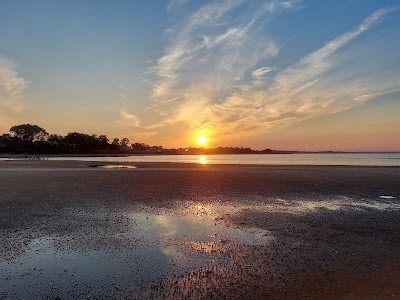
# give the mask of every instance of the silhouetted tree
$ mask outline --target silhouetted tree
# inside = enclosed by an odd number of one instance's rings
[[[150,146],[146,144],[142,143],[135,143],[131,144],[132,149],[135,150],[144,151],[149,148],[150,148]]]
[[[2,134],[0,137],[0,142],[6,145],[10,145],[12,140],[12,138],[10,134]]]
[[[90,139],[89,135],[76,132],[71,132],[73,133],[69,133],[64,137],[63,141],[66,146],[71,150],[75,152],[85,152],[89,150]]]
[[[120,143],[118,138],[114,138],[111,145],[111,149],[116,150],[119,148]]]
[[[2,134],[0,137],[0,151],[11,151],[13,143],[12,142],[12,138],[10,134]]]
[[[109,140],[106,135],[99,135],[97,139],[97,143],[99,148],[104,150],[108,148],[109,146]]]
[[[123,138],[120,143],[121,147],[123,144],[123,146],[127,146],[129,143],[129,139],[127,138]]]
[[[22,124],[20,125],[12,126],[9,131],[16,137],[17,137],[23,142],[28,142],[41,141],[45,140],[48,135],[49,135],[46,131],[46,130],[41,127],[37,125],[26,124]]]
[[[59,143],[61,143],[64,138],[62,135],[56,134],[50,134],[47,138],[48,141],[55,141]]]

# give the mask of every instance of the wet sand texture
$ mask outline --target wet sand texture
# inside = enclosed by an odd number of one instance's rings
[[[400,299],[400,168],[381,167],[297,166],[221,166],[157,163],[135,163],[136,168],[89,168],[99,163],[43,161],[3,161],[0,165],[0,299],[40,298],[143,299]]]

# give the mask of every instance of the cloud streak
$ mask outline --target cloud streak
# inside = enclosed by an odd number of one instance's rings
[[[12,61],[8,59],[0,57],[0,105],[2,108],[12,112],[18,112],[23,109],[22,94],[25,89],[26,89],[30,82],[19,76],[16,70],[17,65]]]
[[[124,124],[129,126],[138,127],[140,126],[140,122],[139,118],[135,115],[129,113],[124,110],[121,110],[120,113],[120,121],[124,123]]]
[[[276,70],[276,68],[270,67],[262,67],[252,72],[252,76],[255,78],[259,78],[263,76],[263,75],[275,70]]]
[[[167,7],[168,12],[169,11],[172,11],[184,5],[189,1],[187,0],[171,0]]]
[[[400,86],[399,76],[380,76],[376,74],[361,74],[349,61],[358,48],[345,47],[377,23],[387,14],[398,8],[384,8],[376,11],[366,18],[355,28],[335,38],[322,47],[300,59],[295,65],[281,69],[273,65],[274,58],[279,55],[280,47],[266,31],[269,20],[283,13],[296,9],[300,6],[300,1],[269,1],[253,11],[241,14],[240,10],[243,0],[227,0],[205,5],[179,25],[166,31],[171,43],[152,71],[155,76],[153,91],[154,100],[158,103],[157,111],[162,117],[160,124],[153,124],[153,128],[183,123],[188,129],[188,134],[206,130],[211,135],[218,136],[220,140],[238,138],[254,135],[266,130],[283,127],[306,119],[351,109],[377,96],[398,90]],[[179,99],[179,101],[167,101],[170,99]]]

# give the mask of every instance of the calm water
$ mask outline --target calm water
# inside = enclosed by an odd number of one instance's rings
[[[164,162],[185,163],[208,164],[244,164],[267,165],[342,165],[365,166],[400,166],[400,152],[396,153],[326,153],[288,154],[258,155],[254,154],[224,155],[140,155],[120,157],[98,157],[86,156],[78,157],[74,156],[46,157],[43,159],[54,160],[96,161],[99,162]],[[32,159],[31,155],[26,157],[10,158],[13,159]],[[8,160],[9,158],[4,155],[0,160]]]
[[[246,154],[236,155],[151,155],[120,157],[50,157],[49,160],[68,160],[89,161],[112,162],[169,162],[188,163],[211,164],[245,164],[268,165],[351,165],[374,166],[400,166],[400,153],[340,153],[314,154],[311,153],[307,154],[285,154],[263,155],[250,155]]]

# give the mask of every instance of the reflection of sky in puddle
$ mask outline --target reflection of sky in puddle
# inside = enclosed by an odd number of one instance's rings
[[[320,210],[331,211],[347,211],[345,210],[357,211],[370,210],[368,209],[383,211],[396,211],[400,210],[400,202],[396,201],[395,197],[387,198],[381,198],[380,200],[364,199],[359,199],[343,196],[332,199],[311,200],[305,199],[290,200],[278,198],[265,198],[256,196],[252,199],[249,199],[248,203],[244,205],[239,201],[234,205],[221,205],[211,208],[215,211],[230,212],[233,214],[238,213],[243,210],[248,209],[255,210],[261,212],[279,213],[300,214],[314,213]]]
[[[122,285],[132,285],[137,286],[147,281],[156,279],[159,274],[168,270],[168,261],[156,247],[141,247],[128,251],[107,251],[103,250],[89,251],[59,251],[54,246],[51,237],[32,240],[28,251],[18,259],[8,262],[0,262],[0,291],[6,296],[17,299],[26,298],[36,298],[58,296],[69,298],[78,298],[102,291],[105,285],[115,288]]]
[[[137,166],[129,165],[90,165],[89,167],[101,169],[135,169],[136,167]]]
[[[227,226],[208,208],[197,205],[188,208],[178,215],[172,210],[161,210],[156,213],[147,213],[143,210],[120,215],[129,218],[129,233],[125,238],[133,240],[129,246],[118,249],[91,248],[84,245],[78,246],[55,247],[58,241],[66,238],[49,236],[31,240],[27,251],[16,259],[9,261],[0,261],[0,298],[4,295],[13,298],[34,298],[59,296],[69,298],[81,298],[99,294],[103,295],[112,294],[113,289],[138,287],[146,285],[167,273],[180,273],[202,267],[229,267],[234,263],[224,254],[236,245],[266,245],[272,238],[267,231],[257,230],[244,230]],[[80,243],[79,237],[70,243]],[[103,239],[112,239],[109,235]]]
[[[340,197],[339,199],[312,201],[303,200],[294,202],[280,199],[278,199],[281,203],[283,208],[287,207],[286,208],[286,212],[301,213],[305,213],[323,209],[324,210],[334,211],[345,210],[353,210],[357,211],[371,209],[383,211],[400,210],[400,204],[398,203],[379,201],[354,199],[347,197]]]
[[[170,214],[149,215],[144,213],[134,213],[130,215],[136,222],[141,229],[147,236],[141,238],[154,239],[161,241],[175,239],[184,242],[214,242],[222,240],[241,245],[262,245],[267,243],[271,238],[267,230],[255,229],[248,229],[244,230],[226,225],[220,222],[221,218],[216,214],[209,213],[204,215],[188,214],[181,216]],[[199,205],[195,205],[195,209],[198,209]],[[205,206],[201,206],[205,209],[210,209]]]
[[[344,210],[363,210],[374,209],[382,211],[393,210],[400,210],[400,203],[395,199],[366,200],[343,197],[311,201],[305,200],[265,199],[257,196],[245,203],[240,204],[232,199],[228,205],[220,202],[203,204],[194,202],[183,202],[180,209],[164,209],[154,210],[147,207],[131,212],[116,213],[112,218],[128,220],[122,229],[115,225],[107,225],[113,228],[106,234],[101,231],[73,233],[75,239],[71,240],[67,235],[47,236],[31,240],[24,254],[8,261],[0,261],[0,298],[33,298],[61,296],[63,298],[85,298],[91,295],[111,295],[119,289],[139,288],[155,281],[166,274],[180,274],[201,268],[228,268],[236,266],[229,254],[234,253],[235,249],[241,245],[267,245],[275,239],[268,231],[254,228],[243,229],[234,227],[228,222],[229,216],[237,214],[248,209],[263,212],[281,212],[297,214],[306,213],[313,213],[319,210],[339,211]],[[101,241],[101,245],[85,245],[83,234],[91,234],[90,240]],[[119,246],[113,245],[113,235],[117,235],[127,241]],[[101,212],[95,211],[79,212],[88,218],[92,213],[102,217]]]
[[[195,205],[186,210],[184,214],[178,216],[167,210],[160,214],[132,213],[130,216],[140,230],[140,239],[146,240],[150,243],[157,243],[160,250],[175,266],[182,269],[186,269],[191,266],[207,266],[211,262],[225,265],[229,264],[225,256],[219,255],[234,245],[267,245],[273,238],[268,231],[259,229],[250,229],[244,230],[226,225],[222,223],[220,218],[213,214],[204,214],[198,215],[195,213],[198,209],[199,205]],[[137,236],[134,229],[133,234]]]
[[[380,196],[379,197],[379,198],[384,199],[395,199],[395,197],[386,195],[382,195]]]

